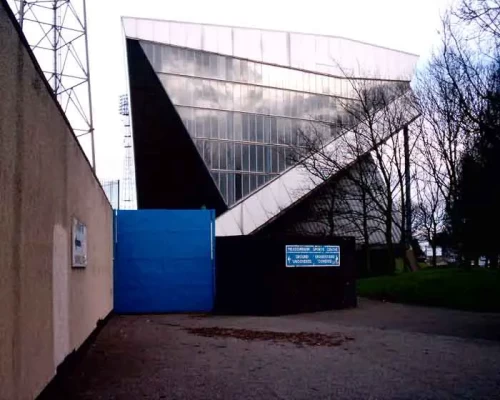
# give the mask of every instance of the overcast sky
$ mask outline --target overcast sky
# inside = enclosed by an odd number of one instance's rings
[[[125,72],[124,45],[120,16],[129,16],[263,28],[342,36],[421,55],[423,59],[428,56],[431,48],[438,40],[439,16],[450,0],[303,0],[295,2],[288,0],[209,0],[87,0],[90,60],[97,162],[97,172],[99,177],[107,179],[121,178],[123,150],[122,142],[123,130],[118,110],[118,97],[127,91]]]

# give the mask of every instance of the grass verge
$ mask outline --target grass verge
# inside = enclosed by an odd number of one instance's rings
[[[414,272],[407,272],[394,275],[360,279],[357,284],[359,296],[388,301],[431,306],[435,306],[466,310],[500,312],[500,270],[474,269],[468,271],[457,268],[436,269],[428,268]]]

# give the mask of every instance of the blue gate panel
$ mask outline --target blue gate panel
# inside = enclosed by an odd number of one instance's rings
[[[214,265],[213,254],[215,214],[210,210],[140,210],[126,211],[118,211],[117,230],[117,248],[115,264],[115,311],[121,313],[201,312],[212,310],[214,295]]]

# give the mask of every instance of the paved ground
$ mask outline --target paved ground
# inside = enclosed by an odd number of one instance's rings
[[[362,299],[359,309],[267,318],[177,315],[116,316],[105,327],[85,358],[54,396],[69,399],[359,399],[500,399],[500,314],[471,313],[375,302]]]

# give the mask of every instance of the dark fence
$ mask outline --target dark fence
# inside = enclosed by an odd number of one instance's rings
[[[311,238],[287,236],[281,237],[233,236],[235,237],[217,237],[216,242],[216,288],[215,311],[220,313],[239,314],[272,315],[354,307],[357,303],[355,281],[355,240],[350,238]],[[286,267],[286,245],[340,245],[340,267]]]

